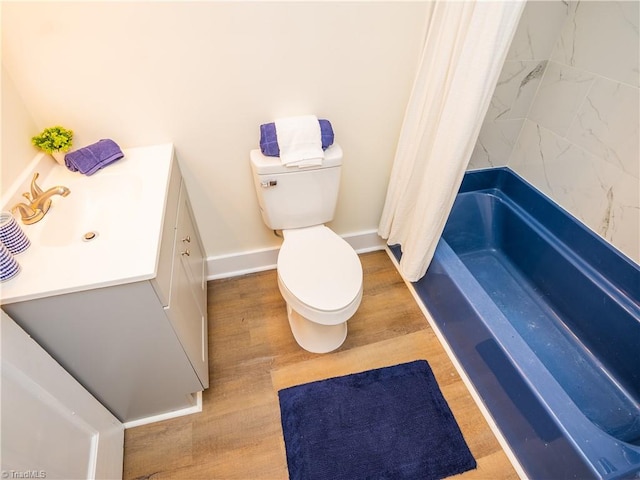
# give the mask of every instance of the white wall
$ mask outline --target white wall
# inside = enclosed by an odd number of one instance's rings
[[[636,262],[640,262],[640,147],[639,143],[640,115],[639,37],[640,3],[624,1],[587,1],[566,3],[556,1],[528,3],[511,51],[516,57],[506,63],[471,162],[472,167],[508,165],[596,232]],[[545,69],[536,75],[531,74],[539,64]]]
[[[208,257],[271,247],[280,243],[262,223],[257,207],[248,160],[248,150],[258,147],[259,125],[282,116],[312,113],[330,120],[345,153],[341,194],[333,228],[340,235],[376,229],[385,195],[388,176],[425,29],[426,2],[196,2],[2,2],[3,62],[39,129],[59,123],[76,131],[77,147],[108,137],[125,147],[173,141],[185,174]],[[17,166],[25,152],[3,150],[3,165]],[[30,135],[21,134],[21,140],[28,144]]]
[[[36,148],[31,145],[30,138],[38,131],[33,119],[26,107],[22,98],[18,92],[12,79],[2,64],[1,83],[1,125],[0,129],[2,133],[1,138],[0,189],[0,194],[8,189],[14,181],[38,152]]]

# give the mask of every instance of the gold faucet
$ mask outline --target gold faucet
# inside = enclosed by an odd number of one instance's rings
[[[60,195],[66,197],[70,192],[69,188],[62,186],[56,186],[44,191],[37,185],[36,181],[40,174],[36,172],[34,175],[31,183],[30,192],[22,193],[29,203],[18,203],[11,208],[11,211],[19,210],[24,225],[29,225],[40,221],[48,211],[52,202],[51,197],[54,195]]]

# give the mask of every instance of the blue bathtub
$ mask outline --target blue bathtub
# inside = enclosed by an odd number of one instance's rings
[[[530,479],[592,478],[607,479],[640,478],[640,268],[511,171],[503,168],[467,172],[427,275],[413,285]],[[400,249],[392,246],[392,251],[399,260]]]

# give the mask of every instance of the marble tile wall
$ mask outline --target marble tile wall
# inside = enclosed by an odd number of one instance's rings
[[[640,262],[640,206],[639,153],[640,107],[639,35],[640,1],[596,1],[528,3],[485,121],[469,169],[507,165],[534,185],[636,262]],[[543,43],[544,31],[552,37]],[[516,66],[519,62],[524,66],[521,71]]]
[[[530,1],[526,5],[507,56],[473,153],[469,164],[469,168],[483,168],[507,165],[510,156],[518,136],[530,109],[532,103],[563,25],[569,14],[569,6],[561,0],[547,1]]]

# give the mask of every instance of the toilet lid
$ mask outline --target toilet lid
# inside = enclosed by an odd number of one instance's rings
[[[278,275],[289,291],[300,301],[317,310],[330,311],[343,309],[353,301],[359,293],[362,286],[362,267],[358,256],[350,245],[327,227],[322,225],[307,228],[284,231],[284,242],[280,250],[277,263]]]

